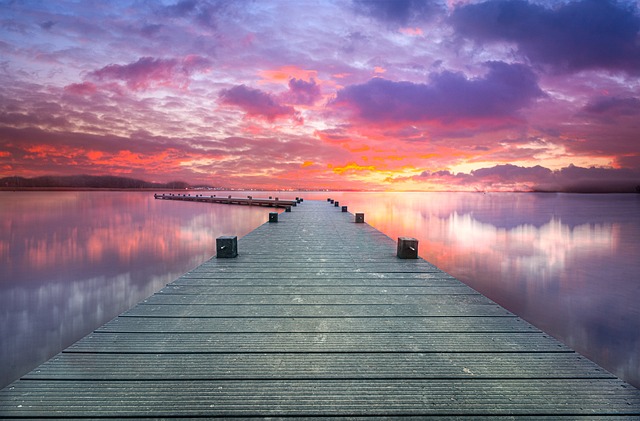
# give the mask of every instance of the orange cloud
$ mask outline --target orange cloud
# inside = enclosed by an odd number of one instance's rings
[[[415,27],[417,28],[406,27],[404,28],[400,28],[399,31],[401,33],[409,36],[420,37],[424,36],[424,33],[421,28]]]
[[[334,173],[341,175],[345,173],[349,173],[365,171],[374,171],[377,169],[373,166],[362,166],[353,162],[351,162],[341,167],[334,166],[329,163],[329,168],[331,168]]]
[[[264,80],[259,83],[288,83],[291,78],[304,80],[308,82],[313,79],[318,80],[317,76],[318,72],[315,70],[311,70],[303,69],[297,66],[290,65],[288,66],[283,66],[277,69],[260,71],[259,74]]]
[[[92,160],[99,160],[104,155],[102,152],[98,151],[90,151],[86,153],[86,155],[87,157]]]

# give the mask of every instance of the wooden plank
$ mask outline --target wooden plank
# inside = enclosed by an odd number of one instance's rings
[[[358,286],[344,285],[332,286],[300,285],[296,286],[288,285],[222,285],[218,286],[208,285],[188,285],[174,283],[158,291],[158,294],[199,295],[253,295],[257,294],[270,295],[376,295],[479,295],[478,292],[464,285],[440,286],[442,285],[424,286]]]
[[[431,317],[439,316],[443,317],[460,316],[503,316],[510,317],[514,315],[498,305],[479,304],[471,304],[463,306],[437,305],[425,306],[417,304],[413,305],[389,305],[385,304],[351,305],[334,305],[330,304],[318,305],[295,304],[231,305],[203,305],[199,306],[185,305],[139,304],[122,314],[130,316],[165,317],[299,317]]]
[[[208,274],[186,274],[175,281],[171,285],[201,285],[205,286],[228,285],[271,286],[275,285],[306,286],[369,286],[373,287],[382,286],[459,286],[460,282],[452,278],[444,278],[433,276],[417,276],[422,274],[405,274],[408,276],[402,276],[395,274],[365,274],[359,273],[348,276],[337,273],[315,273],[297,274],[289,272],[255,274],[234,272],[232,273]]]
[[[414,379],[386,380],[329,380],[227,381],[223,380],[201,381],[85,381],[79,382],[57,381],[23,381],[12,386],[8,397],[5,391],[0,392],[0,413],[8,417],[73,417],[80,416],[144,417],[265,416],[374,416],[378,415],[393,416],[412,415],[432,416],[445,415],[524,416],[545,415],[549,416],[610,415],[639,416],[640,402],[639,395],[617,380],[600,379],[488,380],[418,380]]]
[[[156,333],[210,333],[241,332],[245,333],[258,332],[335,332],[339,333],[360,332],[420,332],[424,333],[439,332],[461,333],[474,332],[541,332],[535,327],[516,317],[397,317],[325,318],[327,317],[306,318],[302,324],[299,318],[289,317],[267,318],[246,318],[154,317],[121,316],[114,319],[96,330],[98,332],[129,333],[143,332]]]
[[[170,335],[162,333],[123,333],[95,332],[67,348],[67,352],[112,353],[116,352],[135,353],[204,353],[286,352],[318,353],[343,352],[571,352],[569,348],[544,333],[530,332],[525,333],[515,332],[506,333],[492,332],[454,334],[437,332],[427,333],[384,332],[366,333],[355,332],[349,333],[320,332],[304,333],[174,333]]]
[[[478,294],[383,294],[242,294],[238,295],[232,294],[156,294],[141,303],[153,305],[234,305],[238,304],[247,305],[253,304],[260,305],[302,304],[311,305],[418,305],[426,306],[445,305],[459,306],[472,305],[491,305],[495,307],[495,303],[483,296]]]
[[[586,359],[574,353],[412,353],[368,353],[357,352],[332,354],[256,353],[210,354],[205,353],[147,354],[133,354],[129,353],[107,354],[61,353],[22,379],[95,380],[131,380],[152,379],[159,380],[270,379],[510,379],[555,379],[563,377],[592,379],[599,378],[612,379],[616,377]]]

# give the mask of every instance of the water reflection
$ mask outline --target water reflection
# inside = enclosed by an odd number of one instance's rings
[[[499,194],[460,193],[329,193],[353,212],[366,212],[366,221],[395,239],[400,236],[416,236],[420,242],[420,255],[471,286],[636,386],[640,385],[640,296],[640,198],[636,195]]]
[[[94,192],[0,192],[0,331],[0,388],[56,353],[210,257],[215,253],[215,238],[221,235],[244,235],[268,219],[268,211],[264,209],[182,202],[156,201],[150,193]]]
[[[350,212],[365,212],[365,220],[391,237],[412,236],[420,240],[420,255],[631,383],[640,387],[640,258],[640,198],[636,195],[498,194],[460,193],[304,193],[275,196],[325,200],[329,196],[348,206]],[[267,209],[185,202],[155,201],[150,193],[37,193],[0,193],[0,333],[0,358],[9,364],[0,365],[0,386],[39,363],[206,259],[214,252],[216,236],[228,234],[243,235],[267,220]]]

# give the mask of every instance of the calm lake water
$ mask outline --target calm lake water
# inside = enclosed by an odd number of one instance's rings
[[[600,195],[504,193],[281,193],[272,193],[281,198],[337,199],[352,212],[364,212],[366,221],[393,238],[411,235],[419,239],[420,255],[629,382],[640,388],[640,195]],[[234,234],[240,237],[268,220],[268,209],[154,200],[151,192],[0,192],[0,362],[0,388],[12,381],[208,258],[215,254],[215,237]],[[252,192],[253,197],[265,197],[273,194]]]

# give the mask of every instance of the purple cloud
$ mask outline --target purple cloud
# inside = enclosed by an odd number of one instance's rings
[[[160,12],[161,16],[172,18],[178,17],[183,18],[188,18],[200,26],[207,28],[217,28],[220,17],[225,14],[226,9],[232,6],[236,6],[234,2],[210,0],[182,0],[175,4],[164,7]]]
[[[373,17],[380,21],[385,22],[392,25],[403,26],[418,22],[425,21],[429,19],[437,12],[441,9],[439,2],[431,0],[395,0],[391,1],[369,0],[354,0],[354,4],[356,12]]]
[[[451,22],[459,34],[479,42],[514,42],[518,45],[519,51],[533,62],[548,65],[558,71],[577,71],[585,69],[604,69],[621,70],[634,74],[640,72],[640,45],[637,41],[640,28],[640,18],[632,6],[609,0],[585,0],[573,2],[551,9],[522,0],[490,0],[482,3],[466,5],[456,8],[451,17]]]
[[[219,97],[221,102],[226,105],[237,106],[244,110],[247,115],[263,117],[270,121],[274,121],[277,117],[291,117],[295,119],[300,119],[299,115],[293,107],[280,104],[274,96],[261,90],[250,88],[243,84],[231,88],[222,90]]]
[[[165,59],[149,57],[142,57],[136,62],[124,65],[112,64],[92,72],[88,76],[100,81],[110,80],[123,81],[131,90],[142,90],[150,88],[152,86],[184,86],[188,85],[190,75],[194,73],[206,71],[211,65],[211,61],[206,58],[198,56],[190,55],[181,60],[175,59]]]
[[[607,97],[592,101],[583,108],[583,111],[589,114],[610,116],[614,117],[619,116],[640,116],[640,99],[633,97]]]
[[[448,171],[424,172],[414,179],[447,183],[466,188],[473,187],[480,190],[510,190],[514,188],[527,189],[534,191],[596,192],[634,192],[636,187],[640,184],[640,172],[628,169],[602,168],[591,167],[587,168],[570,165],[564,168],[553,171],[539,165],[532,167],[523,167],[510,164],[500,164],[492,167],[477,169],[468,174],[460,173],[454,174]]]
[[[339,91],[333,104],[350,108],[362,119],[373,122],[380,121],[413,122],[427,120],[438,120],[449,122],[464,119],[502,118],[514,116],[517,110],[525,107],[543,94],[532,71],[523,65],[511,65],[500,62],[488,62],[489,73],[482,78],[468,79],[461,73],[444,72],[432,75],[429,85],[409,82],[395,82],[379,78],[372,79],[365,84],[349,86]]]
[[[313,78],[308,82],[301,79],[291,78],[288,83],[289,91],[282,95],[282,100],[288,104],[305,105],[313,105],[321,96],[320,87]]]

